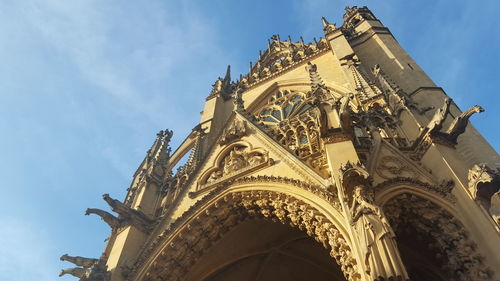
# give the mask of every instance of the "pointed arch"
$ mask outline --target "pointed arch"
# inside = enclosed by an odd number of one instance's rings
[[[171,280],[178,280],[212,244],[219,240],[225,233],[240,223],[250,218],[259,218],[281,223],[302,230],[321,244],[330,251],[330,255],[340,267],[347,281],[358,280],[361,276],[357,270],[357,263],[351,250],[351,243],[341,212],[328,200],[335,201],[334,195],[324,190],[317,189],[305,183],[295,180],[285,180],[276,178],[267,182],[260,181],[256,178],[248,178],[234,183],[228,187],[219,187],[201,199],[165,230],[158,237],[148,248],[135,265],[137,275],[131,276],[130,280],[156,280],[160,278]]]
[[[381,206],[396,234],[399,248],[412,280],[448,280],[450,276],[454,280],[491,280],[492,272],[484,265],[484,259],[476,250],[476,245],[469,237],[464,225],[458,217],[451,201],[435,190],[431,190],[429,185],[417,182],[392,181],[376,193],[376,201]],[[443,276],[443,268],[446,272]]]

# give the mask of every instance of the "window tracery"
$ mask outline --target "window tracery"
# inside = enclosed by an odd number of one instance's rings
[[[322,152],[322,146],[320,140],[320,113],[318,108],[312,105],[312,98],[305,93],[297,91],[284,90],[286,91],[277,91],[273,96],[269,98],[268,102],[257,114],[257,120],[268,129],[277,141],[289,149],[299,158],[315,169],[323,176],[327,176],[326,167],[327,163]]]

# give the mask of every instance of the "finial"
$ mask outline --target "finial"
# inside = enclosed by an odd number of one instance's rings
[[[230,65],[227,66],[226,74],[224,78],[224,82],[230,82],[231,78],[230,71]]]
[[[288,42],[291,43],[291,38],[289,34],[288,37]]]
[[[327,34],[333,32],[336,28],[335,24],[331,24],[327,21],[325,17],[323,17],[322,16],[321,21],[322,19],[323,29],[326,35]]]
[[[300,36],[299,39],[303,46],[305,44],[302,36]]]
[[[325,17],[323,17],[321,18],[323,26],[325,29],[329,24],[329,23]]]
[[[262,56],[262,50],[259,50],[259,60]]]
[[[250,71],[249,71],[251,75],[252,71],[253,66],[251,61],[250,64]]]
[[[316,38],[314,37],[313,36],[313,40],[316,45],[318,44],[316,43],[318,43]]]

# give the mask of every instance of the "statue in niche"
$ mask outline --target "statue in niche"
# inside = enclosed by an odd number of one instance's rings
[[[406,275],[405,269],[398,255],[393,255],[398,252],[395,240],[395,235],[387,220],[379,207],[375,206],[365,194],[363,185],[359,185],[354,188],[354,193],[351,207],[352,219],[352,224],[357,234],[360,244],[360,248],[364,251],[363,256],[366,270],[373,280],[378,280],[377,278],[382,277],[387,278],[393,276],[397,276]],[[391,267],[383,266],[387,263],[392,263]]]
[[[78,266],[81,266],[85,268],[89,268],[93,266],[98,260],[99,259],[90,258],[86,258],[79,256],[70,256],[67,253],[60,257],[61,262],[62,261],[67,261],[72,263]]]
[[[66,274],[70,274],[71,275],[80,278],[86,277],[88,273],[90,270],[86,268],[80,267],[76,267],[74,268],[68,268],[64,269],[60,272],[59,277],[61,277]]]
[[[245,153],[241,151],[236,147],[229,153],[229,155],[225,158],[224,163],[223,174],[225,175],[246,167],[248,164],[247,158]]]

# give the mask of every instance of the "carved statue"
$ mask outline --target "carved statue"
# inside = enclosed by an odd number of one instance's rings
[[[120,215],[120,221],[125,222],[138,228],[145,232],[149,232],[149,227],[153,221],[146,216],[141,212],[131,208],[126,205],[118,200],[111,198],[108,194],[104,194],[103,199],[108,203],[112,210]]]
[[[126,214],[128,214],[132,209],[123,203],[118,200],[114,199],[109,196],[109,194],[105,194],[104,193],[103,198],[109,205],[113,211],[121,215]]]
[[[350,100],[355,96],[351,93],[342,97],[340,100],[339,115],[341,127],[344,131],[344,132],[348,134],[352,134],[353,133],[352,122],[351,116],[349,110],[349,104]]]
[[[85,213],[85,215],[95,214],[101,217],[101,219],[105,222],[113,229],[119,228],[121,224],[121,220],[109,213],[105,211],[99,209],[93,208],[88,208]]]
[[[209,177],[206,182],[209,183],[213,182],[217,180],[222,177],[222,172],[220,171],[214,171]]]
[[[433,133],[438,132],[441,130],[443,123],[447,116],[449,112],[449,106],[451,102],[451,98],[445,98],[443,106],[435,112],[434,116],[428,124],[427,127],[429,133]]]
[[[223,174],[225,175],[231,173],[235,171],[243,168],[248,165],[248,163],[244,153],[241,152],[236,148],[235,147],[225,159],[224,169]]]
[[[469,184],[469,191],[472,197],[479,205],[483,206],[485,210],[489,212],[495,222],[500,226],[500,172],[485,165],[474,165],[469,171],[468,176]]]
[[[450,126],[446,131],[447,136],[449,140],[455,143],[456,143],[458,136],[465,132],[465,130],[467,126],[469,118],[475,113],[479,113],[484,112],[484,109],[480,106],[476,105],[471,108],[465,111],[457,117],[454,120]]]
[[[61,277],[66,274],[69,274],[79,278],[82,278],[86,276],[89,271],[89,269],[84,268],[80,267],[76,267],[74,268],[70,268],[64,269],[60,272],[59,277]]]
[[[99,259],[87,258],[79,256],[70,256],[67,254],[65,254],[59,258],[62,261],[67,261],[72,263],[78,266],[84,267],[85,268],[89,268],[95,264],[98,260]]]
[[[351,205],[352,219],[352,223],[359,239],[360,245],[360,249],[364,251],[363,255],[366,271],[371,276],[371,280],[378,280],[377,278],[382,277],[386,278],[400,276],[408,278],[406,272],[398,254],[397,246],[394,240],[395,235],[380,208],[371,203],[371,202],[364,193],[364,187],[359,185],[354,188],[353,200]],[[387,263],[391,263],[391,266],[385,266]]]
[[[222,145],[227,144],[244,136],[248,133],[247,128],[246,122],[238,119],[236,119],[229,127],[225,129],[219,142]]]
[[[218,80],[214,83],[212,93],[215,94],[221,92],[222,88],[222,83],[221,79],[216,79]]]

